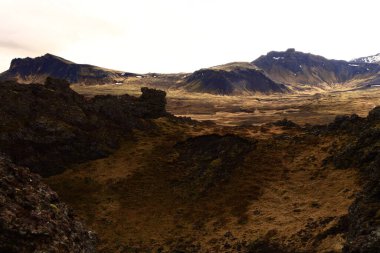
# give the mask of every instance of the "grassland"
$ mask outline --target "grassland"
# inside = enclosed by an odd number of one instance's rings
[[[333,136],[318,137],[314,136],[305,136],[303,132],[296,129],[288,130],[272,127],[263,133],[261,127],[249,127],[249,131],[244,132],[235,127],[209,126],[178,124],[162,118],[155,121],[157,128],[151,133],[136,131],[132,140],[126,141],[118,151],[109,157],[76,165],[62,174],[50,178],[46,180],[65,202],[69,203],[90,228],[97,232],[100,239],[99,252],[238,252],[238,248],[246,249],[252,241],[261,238],[267,238],[307,252],[340,252],[344,241],[340,233],[320,239],[318,235],[326,233],[335,227],[347,211],[359,189],[357,172],[353,169],[345,170],[337,170],[330,166],[323,165],[323,161],[340,141]],[[199,136],[210,133],[225,134],[237,134],[253,141],[257,140],[254,149],[241,159],[241,164],[233,169],[227,180],[215,182],[213,186],[201,195],[193,197],[195,190],[193,183],[177,184],[187,180],[187,171],[198,165],[182,166],[186,161],[179,160],[179,151],[175,144],[193,136]],[[280,133],[293,137],[286,139],[272,139]],[[219,166],[220,162],[213,161],[210,166]]]
[[[267,124],[285,117],[299,124],[321,124],[331,122],[337,115],[356,113],[364,117],[380,100],[380,90],[376,88],[364,90],[302,94],[239,96],[221,96],[186,92],[174,88],[166,90],[168,97],[168,111],[178,116],[184,116],[199,120],[211,120],[218,124],[197,124],[187,121],[178,121],[168,118],[161,118],[154,121],[155,128],[145,131],[135,130],[130,139],[124,141],[119,150],[108,157],[75,165],[62,174],[46,179],[47,183],[56,191],[65,202],[69,203],[90,228],[97,232],[100,240],[99,252],[239,252],[248,252],[251,243],[259,239],[269,239],[301,252],[340,252],[345,242],[344,234],[336,230],[361,188],[360,177],[355,169],[338,170],[331,164],[325,163],[326,159],[346,144],[345,135],[315,135],[301,128],[289,128]],[[223,164],[221,158],[210,162],[205,171],[199,161],[180,160],[182,152],[178,144],[195,137],[211,134],[239,136],[254,143],[254,147],[239,159],[240,163],[234,167],[227,180],[215,181],[212,187],[197,197],[192,195],[198,189],[189,175],[198,168],[200,177],[214,177],[206,171],[219,171]],[[125,94],[136,95],[140,94],[140,81],[137,77],[134,82],[118,85],[84,86],[73,86],[74,90],[86,96],[106,94],[120,95]],[[164,82],[159,85],[152,81],[145,86],[165,89]],[[189,154],[190,158],[207,152]],[[203,149],[201,144],[193,150]]]
[[[139,95],[141,86],[147,86],[165,90],[167,93],[167,110],[177,116],[191,117],[196,120],[210,120],[220,125],[232,126],[243,125],[258,125],[286,118],[300,124],[324,124],[332,121],[337,115],[357,113],[360,116],[365,116],[373,108],[380,103],[380,87],[376,87],[369,89],[358,90],[334,91],[310,94],[280,94],[264,95],[260,94],[249,96],[223,96],[200,93],[196,93],[186,92],[180,89],[174,88],[167,88],[165,81],[168,78],[154,77],[143,79],[135,78],[130,78],[129,81],[121,85],[72,86],[73,89],[79,93],[89,96],[106,94],[119,95],[126,94],[135,95]],[[171,76],[170,83],[180,82],[180,78]]]

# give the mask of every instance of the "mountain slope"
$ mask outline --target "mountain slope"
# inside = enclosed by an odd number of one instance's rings
[[[380,66],[376,64],[366,63],[357,63],[355,64],[339,60],[330,60],[320,56],[299,52],[289,48],[286,52],[276,52],[274,51],[260,57],[251,63],[264,70],[267,75],[273,80],[277,82],[281,82],[293,85],[297,89],[299,85],[308,85],[324,89],[329,88],[337,84],[342,84],[348,82],[365,80],[372,77],[380,71]]]
[[[189,91],[196,92],[201,92],[226,95],[239,94],[249,94],[257,92],[264,93],[283,92],[287,92],[288,90],[285,85],[273,81],[269,78],[260,70],[251,64],[242,62],[244,63],[234,63],[198,70],[186,78],[184,88]]]
[[[92,84],[99,84],[120,82],[128,76],[133,74],[103,68],[86,64],[77,64],[57,56],[50,54],[46,54],[42,56],[34,58],[17,58],[12,60],[9,70],[6,71],[0,74],[0,80],[12,80],[21,83],[43,83],[48,76],[55,78],[64,79],[71,83]]]
[[[352,60],[351,62],[354,63],[373,63],[380,64],[380,53],[375,55],[370,56],[357,58]]]

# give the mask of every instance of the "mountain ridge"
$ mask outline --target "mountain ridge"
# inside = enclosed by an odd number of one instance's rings
[[[300,86],[313,86],[320,87],[323,89],[328,89],[338,84],[346,84],[358,80],[365,80],[374,76],[380,71],[379,65],[370,63],[363,63],[353,64],[349,62],[341,60],[331,60],[321,56],[308,53],[299,52],[294,49],[289,49],[282,52],[272,51],[265,55],[261,56],[251,63],[264,70],[269,77],[274,81],[286,83],[296,88]]]
[[[12,80],[21,83],[44,83],[47,77],[64,79],[73,84],[95,85],[100,84],[119,84],[128,83],[127,78],[132,77],[141,78],[133,83],[144,86],[147,82],[153,86],[159,82],[162,87],[180,89],[190,92],[196,92],[223,95],[251,95],[257,93],[267,94],[276,93],[303,92],[321,92],[330,90],[365,88],[378,83],[380,79],[380,64],[369,62],[374,60],[375,56],[359,58],[351,61],[328,59],[322,56],[301,52],[291,48],[285,51],[271,51],[251,62],[234,62],[201,69],[185,75],[183,73],[173,74],[171,78],[166,78],[164,74],[147,74],[143,75],[103,68],[88,64],[79,64],[49,53],[35,58],[16,58],[12,60],[8,70],[0,74],[0,80]]]
[[[88,64],[78,64],[58,56],[48,53],[42,56],[34,58],[27,57],[25,58],[16,58],[11,61],[10,68],[6,71],[0,74],[0,80],[13,80],[22,83],[44,83],[47,77],[62,79],[64,79],[71,83],[92,84],[100,84],[120,82],[127,77],[135,74],[120,71],[103,68]]]
[[[379,54],[364,57],[360,57],[352,60],[349,62],[356,63],[373,63],[380,64],[380,53],[377,53]]]

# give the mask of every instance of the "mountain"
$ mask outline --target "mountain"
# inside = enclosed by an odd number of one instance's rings
[[[258,92],[263,93],[287,92],[288,90],[285,85],[273,81],[262,71],[250,63],[240,62],[236,62],[199,70],[195,72],[186,78],[184,87],[187,91],[196,92],[201,92],[226,95],[239,94],[249,94]]]
[[[133,74],[120,71],[112,70],[86,64],[78,64],[51,54],[46,54],[42,56],[34,58],[18,58],[11,60],[10,69],[0,74],[0,80],[13,80],[22,83],[43,83],[48,76],[55,78],[64,79],[71,83],[90,84],[100,84],[121,82],[128,76],[133,75]]]
[[[373,63],[380,64],[380,53],[375,55],[364,57],[362,57],[351,60],[352,63]]]
[[[372,63],[380,59],[380,54],[375,56],[359,58],[350,62],[339,60],[332,60],[316,55],[300,52],[292,49],[280,52],[272,51],[251,62],[235,62],[202,69],[186,75],[180,73],[168,75],[162,74],[151,74],[141,75],[108,69],[86,64],[79,64],[51,54],[47,54],[34,58],[12,59],[9,70],[0,74],[0,81],[10,80],[22,83],[44,83],[47,77],[51,77],[66,80],[72,84],[83,84],[87,85],[132,83],[140,86],[157,87],[164,89],[172,88],[177,89],[183,89],[190,92],[195,92],[226,95],[236,95],[262,93],[262,94],[283,93],[302,91],[313,91],[334,90],[338,88],[364,88],[380,83],[380,64]],[[128,80],[128,77],[139,77]]]
[[[299,52],[294,49],[288,49],[286,52],[279,52],[273,51],[260,57],[251,63],[264,70],[267,75],[274,81],[289,84],[296,89],[301,88],[306,85],[324,89],[328,89],[338,84],[342,84],[355,81],[358,82],[364,81],[376,75],[380,70],[380,65],[369,63],[352,63],[340,60],[330,60],[320,56],[307,53]]]

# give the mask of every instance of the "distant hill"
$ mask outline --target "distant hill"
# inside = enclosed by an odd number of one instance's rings
[[[363,82],[369,78],[371,78],[380,71],[380,65],[362,62],[355,63],[338,60],[330,60],[320,56],[296,51],[293,49],[288,49],[287,51],[281,52],[272,51],[267,54],[260,57],[251,63],[264,70],[264,71],[273,81],[285,83],[297,88],[297,85],[308,85],[323,88],[327,88],[336,85],[359,80],[363,80]]]
[[[352,60],[351,62],[354,63],[373,63],[380,64],[380,53],[375,55],[370,56],[357,58]]]
[[[288,90],[285,85],[273,81],[265,75],[263,71],[262,71],[250,63],[242,62],[238,63],[232,63],[199,70],[190,75],[186,78],[184,87],[187,91],[226,95],[239,94],[264,93],[287,92]]]
[[[273,51],[260,57],[252,62],[235,62],[208,68],[201,69],[192,73],[163,74],[153,73],[141,75],[108,69],[86,64],[79,64],[51,54],[47,54],[34,58],[12,59],[10,69],[0,74],[0,81],[10,80],[22,83],[44,83],[47,77],[64,79],[73,84],[95,85],[100,84],[118,84],[125,83],[143,86],[156,87],[163,89],[183,89],[190,92],[196,92],[225,95],[236,95],[260,93],[264,94],[296,92],[318,92],[328,90],[364,88],[380,84],[380,54],[372,56],[359,58],[351,61],[335,60],[328,59],[314,54],[300,52],[293,49],[279,52]],[[128,79],[128,77],[138,77]]]
[[[126,78],[126,77],[134,74],[117,71],[86,64],[78,64],[51,54],[46,54],[40,57],[32,58],[27,57],[22,59],[18,58],[12,60],[9,70],[6,71],[0,74],[0,80],[11,80],[23,83],[44,83],[48,76],[55,78],[64,79],[71,83],[92,84],[114,83],[119,82]]]

